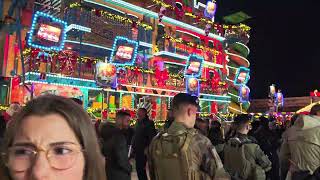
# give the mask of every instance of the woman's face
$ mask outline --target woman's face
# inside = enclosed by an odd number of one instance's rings
[[[64,179],[71,180],[83,180],[85,163],[83,152],[81,151],[81,147],[73,131],[62,116],[55,114],[50,115],[42,116],[28,116],[22,121],[21,128],[17,133],[13,141],[12,148],[18,148],[12,151],[15,157],[12,162],[8,164],[10,173],[14,180],[41,180],[39,179],[52,180]],[[22,161],[27,162],[22,158],[30,159],[27,170],[21,170],[27,166],[22,167]],[[38,152],[32,159],[29,152],[33,152],[31,151]],[[29,153],[29,158],[27,158]],[[50,162],[49,164],[48,158]]]

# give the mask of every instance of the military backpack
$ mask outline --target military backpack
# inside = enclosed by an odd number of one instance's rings
[[[253,142],[247,141],[241,142],[238,137],[237,139],[236,137],[228,140],[229,141],[225,144],[223,153],[224,165],[225,170],[229,173],[232,179],[233,180],[265,180],[266,178],[264,170],[254,162],[250,161],[248,157],[246,157],[246,146],[250,144],[254,144]]]
[[[196,169],[192,167],[191,159],[192,155],[190,150],[188,150],[192,142],[193,137],[197,134],[197,130],[193,129],[191,130],[181,131],[174,134],[169,134],[166,130],[155,137],[150,147],[150,153],[152,164],[154,171],[154,175],[156,180],[192,180],[205,179],[203,173]]]

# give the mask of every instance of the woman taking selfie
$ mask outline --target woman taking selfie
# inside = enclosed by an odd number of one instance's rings
[[[2,164],[0,174],[0,179],[19,180],[27,180],[50,179],[56,180],[60,179],[73,180],[106,180],[105,176],[103,160],[97,140],[95,131],[86,112],[77,104],[71,100],[61,97],[48,95],[40,97],[27,103],[27,104],[12,120],[9,125],[5,135],[4,144],[2,155]]]

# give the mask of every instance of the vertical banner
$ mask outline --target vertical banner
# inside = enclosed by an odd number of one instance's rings
[[[116,89],[117,85],[117,70],[115,65],[113,64],[102,62],[100,62],[96,64],[96,75],[95,77],[97,85],[104,88],[108,87],[111,88]]]
[[[204,58],[194,54],[193,54],[189,56],[187,63],[185,67],[185,74],[184,72],[185,77],[200,77],[202,73],[202,69]]]
[[[192,95],[195,96],[199,96],[200,87],[199,86],[199,80],[196,78],[192,77],[188,77],[187,79],[186,77],[186,91],[187,93]]]
[[[239,100],[241,103],[245,103],[249,101],[249,97],[250,91],[249,87],[248,87],[244,85],[242,85],[241,87],[240,85],[239,92]]]

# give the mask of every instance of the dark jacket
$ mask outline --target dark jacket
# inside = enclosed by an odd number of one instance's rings
[[[131,127],[127,128],[129,129],[123,129],[121,130],[123,135],[125,136],[127,143],[128,146],[132,145],[132,141],[134,134],[134,129]]]
[[[279,159],[277,152],[281,145],[281,138],[280,134],[276,131],[275,130],[273,131],[268,128],[268,126],[260,126],[254,134],[254,136],[258,141],[258,143],[261,148],[267,156],[268,156],[272,163],[272,169],[266,173],[267,177],[267,178],[274,179],[278,179],[280,178],[280,174],[279,169],[280,168]]]
[[[135,129],[135,134],[133,142],[133,147],[135,151],[135,153],[143,153],[145,149],[146,148],[148,147],[153,138],[156,134],[157,133],[155,127],[154,122],[147,118],[145,119],[137,122]]]
[[[112,124],[107,123],[107,124],[102,125],[101,132],[101,136],[103,140],[103,143],[102,152],[106,159],[106,168],[107,179],[110,180],[130,180],[131,178],[131,166],[128,159],[128,149],[126,139],[124,135],[122,134],[121,130],[117,128]]]
[[[212,128],[209,130],[209,134],[208,136],[211,142],[214,146],[217,146],[219,144],[224,144],[225,141],[224,141],[221,130],[217,128]]]

